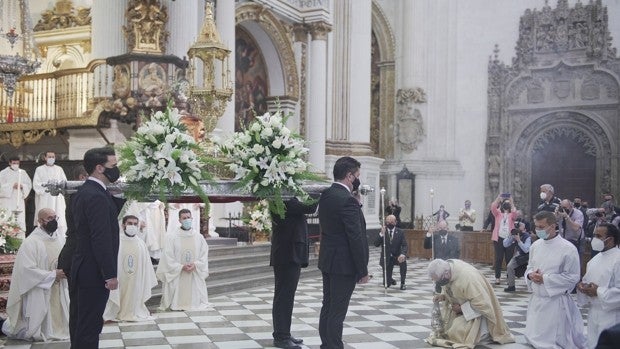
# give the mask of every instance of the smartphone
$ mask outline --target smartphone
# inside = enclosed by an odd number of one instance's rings
[[[508,198],[512,195],[509,193],[502,193],[500,196],[504,198]]]

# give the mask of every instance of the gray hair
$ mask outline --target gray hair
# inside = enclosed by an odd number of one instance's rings
[[[440,259],[436,259],[432,261],[429,264],[427,269],[429,277],[437,279],[440,279],[441,277],[445,272],[450,270],[450,266],[449,263],[444,260]]]
[[[550,184],[544,184],[540,186],[540,189],[542,189],[552,192],[550,193],[554,193],[554,189],[552,185]]]

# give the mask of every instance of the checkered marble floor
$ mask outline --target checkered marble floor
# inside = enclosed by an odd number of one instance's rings
[[[196,348],[219,349],[272,348],[271,310],[273,287],[264,287],[211,298],[213,310],[197,312],[168,312],[156,313],[157,319],[151,322],[106,324],[100,339],[100,348],[126,348],[163,349],[167,348],[192,349]],[[375,249],[371,256],[370,270],[374,277],[370,283],[356,287],[345,322],[344,334],[345,348],[365,349],[412,348],[430,348],[424,341],[430,332],[430,313],[433,286],[426,275],[427,260],[408,260],[407,290],[401,291],[397,287],[384,290],[381,284],[381,269],[378,265],[378,253]],[[322,295],[322,283],[320,278],[301,279],[296,296],[292,329],[293,335],[304,339],[304,348],[317,349],[320,344],[318,326]],[[506,349],[531,348],[525,344],[523,335],[528,298],[523,279],[518,279],[516,293],[506,293],[502,290],[506,285],[495,286],[496,294],[502,305],[505,318],[517,341],[515,344],[478,346],[479,349],[501,348]],[[7,339],[4,347],[12,349],[60,349],[69,348],[68,342],[32,343]],[[493,278],[492,269],[487,265],[477,265],[489,279]]]

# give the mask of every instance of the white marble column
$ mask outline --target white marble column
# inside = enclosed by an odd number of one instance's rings
[[[309,81],[308,96],[307,140],[309,144],[309,160],[315,171],[321,173],[326,171],[325,164],[325,146],[326,124],[327,79],[327,35],[331,28],[326,22],[316,22],[309,24],[311,36],[308,76]]]
[[[127,10],[128,0],[116,0],[114,6],[111,6],[109,2],[105,1],[94,1],[91,8],[92,24],[92,59],[100,59],[119,55],[127,52],[127,43],[123,33],[123,26],[126,25],[125,12]]]
[[[222,43],[231,51],[229,57],[230,78],[234,81],[229,82],[233,88],[233,94],[224,113],[218,122],[216,127],[220,129],[225,133],[229,133],[234,132],[235,117],[234,102],[235,98],[234,94],[235,62],[235,1],[217,1],[217,6],[215,10],[215,18],[217,29],[220,35]]]
[[[184,0],[182,1],[170,1],[167,3],[169,14],[168,22],[166,28],[170,34],[167,44],[166,50],[166,54],[176,55],[180,58],[186,57],[190,46],[196,41],[204,16],[204,0]]]

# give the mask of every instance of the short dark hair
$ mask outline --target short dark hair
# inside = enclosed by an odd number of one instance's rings
[[[21,161],[19,157],[20,156],[14,155],[13,155],[9,157],[8,160],[9,163],[13,161]]]
[[[85,169],[83,164],[76,164],[72,169],[72,179],[75,180],[79,180],[80,176],[83,175],[88,176],[88,174],[86,170]]]
[[[126,224],[127,220],[132,219],[134,219],[138,221],[139,223],[139,221],[138,217],[137,217],[133,215],[127,215],[122,218],[122,224]]]
[[[341,180],[345,178],[348,173],[352,173],[356,171],[361,167],[361,163],[355,159],[351,157],[346,156],[338,159],[334,165],[333,172],[334,180]]]
[[[612,237],[616,246],[620,243],[620,230],[614,224],[608,223],[601,223],[597,226],[600,227],[605,227],[607,232],[607,237]]]
[[[185,213],[189,213],[191,217],[191,211],[188,209],[180,209],[178,215],[180,219],[181,217],[181,215]]]
[[[557,220],[555,215],[553,212],[545,211],[540,211],[534,216],[534,220],[545,220],[548,225],[557,224]]]
[[[90,149],[85,153],[83,161],[86,172],[90,175],[92,174],[94,170],[97,165],[104,165],[108,160],[108,156],[115,156],[115,152],[113,148],[109,147],[101,147],[99,148],[94,148]]]

